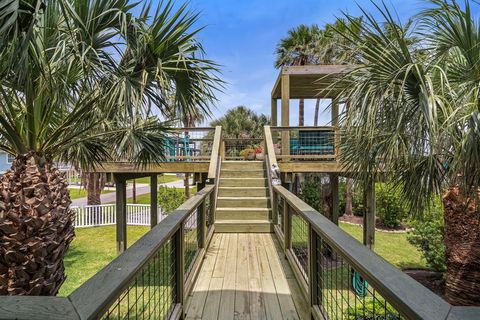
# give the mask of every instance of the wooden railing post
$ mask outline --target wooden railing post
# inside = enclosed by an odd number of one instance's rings
[[[175,233],[172,238],[172,256],[174,271],[173,283],[175,303],[181,306],[182,319],[185,312],[183,308],[184,298],[184,272],[185,274],[184,265],[184,241],[183,237],[184,233],[183,223],[181,223],[179,229]]]
[[[312,307],[319,304],[321,291],[320,293],[318,289],[319,286],[317,285],[320,280],[318,276],[320,271],[318,261],[318,243],[316,234],[309,222],[308,235],[308,263],[309,261],[308,276],[309,282],[308,284],[310,300],[310,306]]]
[[[127,205],[126,178],[119,174],[115,174],[114,178],[116,186],[116,230],[117,250],[117,254],[123,253],[127,248]]]
[[[291,231],[292,221],[292,217],[290,213],[290,208],[288,203],[285,198],[282,199],[283,203],[283,207],[284,213],[283,211],[284,223],[284,231],[283,229],[284,235],[284,242],[285,252],[291,249],[291,243],[292,236],[291,238],[292,229]]]
[[[278,197],[275,191],[272,191],[272,221],[273,225],[277,225],[278,223],[278,208],[277,197]]]
[[[198,211],[198,220],[197,224],[199,229],[199,248],[206,248],[206,228],[207,230],[206,223],[206,199],[205,197],[200,205],[199,204]]]

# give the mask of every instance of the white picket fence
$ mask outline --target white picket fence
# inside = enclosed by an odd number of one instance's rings
[[[90,205],[79,207],[81,206],[72,206],[72,209],[76,212],[74,224],[76,228],[88,227],[112,225],[116,225],[116,209],[115,204],[107,204],[103,205]],[[150,205],[136,204],[127,204],[127,225],[150,226]],[[158,216],[157,221],[160,222],[165,216],[163,215],[160,207],[158,207]]]

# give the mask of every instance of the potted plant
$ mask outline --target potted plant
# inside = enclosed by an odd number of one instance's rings
[[[258,160],[264,160],[264,155],[263,148],[260,146],[256,146],[254,150],[255,150],[255,158]]]
[[[240,156],[244,158],[246,160],[254,160],[255,158],[255,150],[250,148],[246,148],[248,149],[245,149],[240,152]]]

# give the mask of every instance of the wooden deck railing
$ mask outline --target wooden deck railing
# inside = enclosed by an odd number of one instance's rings
[[[271,127],[271,133],[272,139],[275,143],[277,155],[277,160],[282,161],[310,160],[321,161],[336,161],[340,153],[340,136],[338,128],[334,126],[322,126],[320,127]]]
[[[433,320],[452,319],[480,319],[480,307],[454,307],[370,250],[282,186],[274,185],[273,189],[277,213],[277,227],[275,231],[281,242],[287,258],[301,287],[306,299],[310,302],[312,315],[316,319],[429,319]]]
[[[42,297],[8,296],[0,297],[0,319],[123,319],[137,318],[148,319],[179,319],[182,315],[184,302],[190,291],[209,242],[213,234],[213,224],[214,220],[211,199],[216,185],[208,185],[184,203],[124,252],[67,297]]]

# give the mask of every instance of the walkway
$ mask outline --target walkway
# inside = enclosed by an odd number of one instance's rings
[[[104,204],[111,203],[116,201],[116,192],[108,192],[110,193],[101,194],[101,203]],[[137,182],[136,189],[136,195],[139,196],[145,194],[150,194],[150,184],[138,184]],[[167,183],[159,184],[159,186],[163,186],[179,188],[184,188],[184,180],[179,180],[177,181],[169,182]],[[83,206],[87,205],[87,197],[83,197],[85,198],[80,198],[72,200],[71,206]],[[133,197],[132,184],[129,184],[127,188],[127,198]]]
[[[306,313],[308,306],[303,296],[291,270],[273,233],[215,233],[207,252],[201,269],[186,308],[186,319],[195,319],[311,319]]]

